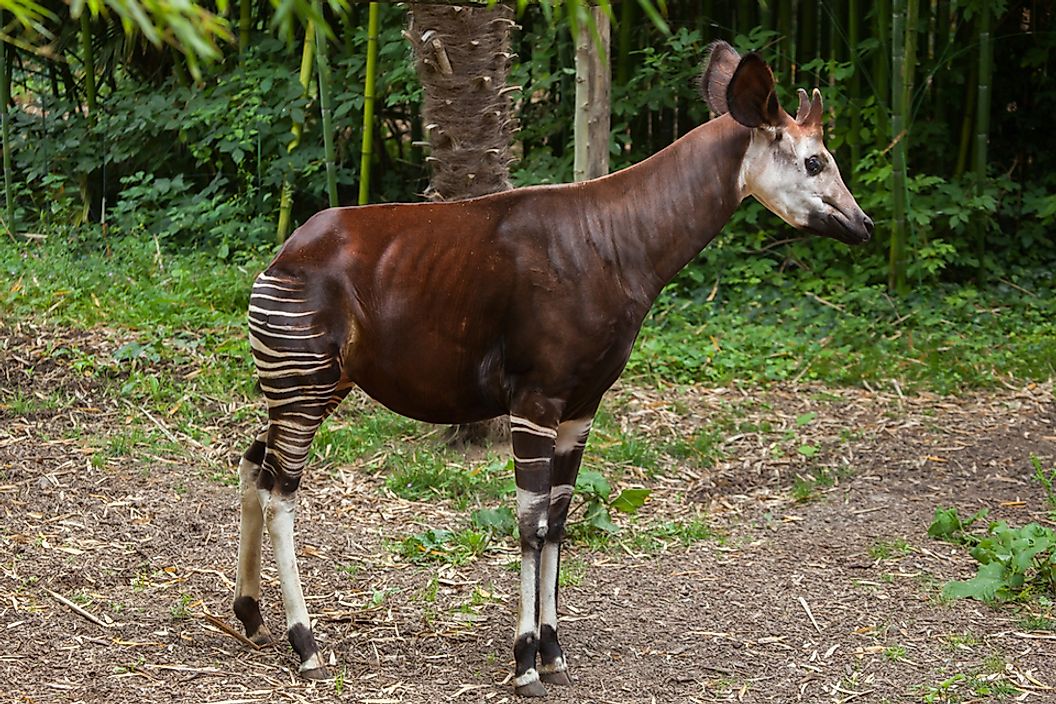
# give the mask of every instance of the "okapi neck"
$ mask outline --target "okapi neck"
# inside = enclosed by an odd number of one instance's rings
[[[746,194],[741,169],[752,133],[725,114],[695,129],[664,149],[638,164],[584,185],[591,195],[583,200],[608,213],[614,248],[620,252],[620,266],[623,276],[636,279],[642,290],[653,297],[716,236],[728,221]]]

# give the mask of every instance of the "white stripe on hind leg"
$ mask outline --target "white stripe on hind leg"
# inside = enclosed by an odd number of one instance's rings
[[[260,596],[260,571],[263,525],[263,511],[258,497],[255,480],[260,467],[243,458],[240,464],[240,496],[241,500],[240,533],[236,579],[236,597],[248,596],[259,602]]]
[[[295,550],[294,534],[295,500],[276,497],[267,491],[260,490],[261,503],[265,508],[265,512],[280,580],[287,623],[287,633],[299,624],[310,632],[311,628],[299,575]],[[299,670],[303,672],[325,667],[320,654],[318,650],[302,663]]]

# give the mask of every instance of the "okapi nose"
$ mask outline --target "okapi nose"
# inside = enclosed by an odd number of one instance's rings
[[[873,235],[874,231],[874,224],[871,218],[863,212],[862,215],[862,224],[864,229],[866,233],[867,239]]]

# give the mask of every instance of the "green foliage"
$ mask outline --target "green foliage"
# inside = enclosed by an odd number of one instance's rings
[[[506,497],[514,492],[512,460],[496,459],[469,470],[457,464],[457,456],[453,453],[439,452],[425,448],[418,448],[411,451],[395,450],[386,457],[386,486],[400,497],[410,500],[427,501],[438,497],[450,500],[459,509],[465,508],[472,499],[485,500]]]
[[[627,514],[633,514],[643,505],[651,492],[647,489],[625,489],[613,498],[611,485],[601,473],[594,470],[585,470],[580,472],[577,478],[575,489],[583,501],[584,514],[581,528],[578,524],[571,527],[576,531],[614,533],[619,529],[612,521],[612,509]]]
[[[488,533],[469,530],[454,532],[441,529],[430,529],[421,533],[408,537],[395,546],[395,552],[413,562],[421,564],[434,563],[443,563],[455,565],[463,564],[481,555],[489,545]]]
[[[984,534],[966,533],[966,528],[983,515],[981,511],[966,521],[962,521],[954,508],[936,510],[935,518],[928,531],[930,536],[967,546],[971,555],[980,564],[976,576],[967,581],[954,581],[947,584],[943,591],[944,596],[950,598],[972,598],[987,602],[1029,598],[1037,594],[1056,595],[1056,531],[1033,522],[1019,528],[1013,528],[1003,521],[990,523]]]
[[[517,528],[517,520],[513,510],[505,506],[489,509],[484,508],[474,510],[471,514],[471,523],[478,530],[488,532],[496,536],[512,536],[516,534]]]
[[[1050,520],[1056,521],[1056,467],[1046,470],[1041,461],[1037,456],[1031,455],[1030,459],[1034,472],[1034,477],[1042,487],[1045,493],[1046,503]]]
[[[1002,375],[1044,380],[1056,372],[1056,294],[1043,279],[1012,281],[985,288],[934,285],[920,288],[901,300],[892,300],[880,286],[861,286],[835,280],[778,278],[768,282],[732,284],[725,277],[736,275],[736,268],[716,275],[724,282],[715,290],[715,278],[703,278],[700,285],[685,285],[695,272],[687,269],[661,296],[651,312],[627,367],[630,373],[648,378],[726,384],[735,380],[762,383],[792,380],[823,380],[836,384],[886,383],[893,377],[912,388],[920,386],[945,393],[993,385]]]

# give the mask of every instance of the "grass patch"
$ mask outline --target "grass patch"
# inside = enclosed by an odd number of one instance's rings
[[[769,383],[803,379],[837,385],[860,385],[863,380],[884,384],[897,379],[904,389],[925,389],[946,393],[993,387],[1003,378],[1044,380],[1056,374],[1056,291],[1042,287],[1031,296],[1001,283],[989,288],[943,285],[924,286],[902,299],[891,299],[881,287],[823,291],[827,306],[818,300],[814,291],[798,290],[793,281],[778,279],[771,283],[723,290],[712,300],[665,291],[648,317],[628,366],[630,373],[654,382]]]
[[[456,453],[426,448],[418,448],[409,450],[398,450],[387,456],[385,461],[386,487],[405,500],[430,501],[439,498],[450,501],[455,508],[462,510],[474,502],[479,503],[507,497],[514,493],[514,476],[511,459],[496,457],[468,468],[459,463],[465,459]]]
[[[891,540],[879,540],[872,544],[867,550],[868,554],[873,560],[878,561],[897,559],[911,552],[913,547],[903,538],[896,538]]]

